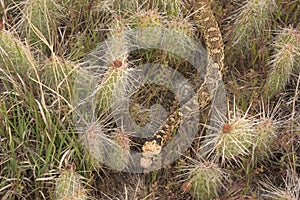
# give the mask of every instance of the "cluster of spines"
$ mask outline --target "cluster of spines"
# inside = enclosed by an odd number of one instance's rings
[[[88,198],[87,192],[83,185],[83,177],[82,177],[75,171],[74,167],[69,168],[71,169],[66,169],[62,170],[59,176],[56,180],[55,197],[55,199],[60,200],[65,200],[69,199],[76,200],[87,200]]]
[[[293,73],[299,72],[300,56],[300,41],[299,39],[300,35],[300,31],[294,28],[285,28],[280,30],[275,40],[273,41],[274,51],[270,64],[271,68],[268,74],[265,87],[266,91],[266,97],[272,98],[279,94],[284,89],[287,84]]]
[[[256,53],[262,45],[264,45],[266,39],[269,40],[271,35],[270,31],[272,26],[273,20],[278,9],[276,1],[272,0],[263,0],[259,1],[255,0],[248,0],[234,12],[228,20],[232,26],[226,36],[226,40],[228,41],[226,58],[231,65],[239,65],[241,58],[246,58],[254,61]]]

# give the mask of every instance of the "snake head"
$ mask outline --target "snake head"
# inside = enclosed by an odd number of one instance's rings
[[[162,143],[161,138],[154,138],[149,141],[145,142],[145,143],[142,148],[142,153],[143,157],[147,158],[151,158],[157,155],[161,152],[162,147]]]

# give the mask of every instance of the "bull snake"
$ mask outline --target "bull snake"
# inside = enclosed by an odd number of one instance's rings
[[[191,102],[198,105],[199,108],[203,108],[214,96],[219,83],[222,79],[222,74],[224,70],[224,46],[220,29],[215,17],[212,11],[208,0],[200,0],[193,6],[198,10],[195,14],[195,18],[196,24],[202,33],[204,37],[207,51],[208,60],[212,62],[208,64],[207,71],[204,82],[196,91],[196,96],[199,97],[197,102]],[[169,115],[164,125],[161,129],[154,133],[152,137],[145,142],[142,147],[142,156],[140,162],[141,167],[145,169],[149,168],[153,163],[156,158],[161,152],[164,145],[167,141],[167,137],[173,134],[176,129],[181,122],[182,112],[179,110]]]

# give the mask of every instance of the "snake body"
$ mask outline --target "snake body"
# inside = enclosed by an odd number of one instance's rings
[[[218,84],[222,79],[222,74],[224,70],[224,46],[220,29],[215,17],[211,9],[209,2],[201,0],[194,4],[194,8],[200,11],[195,13],[195,17],[196,24],[199,29],[203,35],[205,41],[207,52],[209,62],[208,63],[207,71],[204,82],[197,90],[196,94],[198,98],[198,101],[193,103],[198,104],[199,108],[203,108],[212,99],[215,94]],[[164,145],[167,141],[168,137],[172,136],[181,122],[182,113],[179,109],[175,112],[170,114],[165,123],[163,127],[153,134],[153,136],[144,143],[142,147],[142,156],[140,162],[141,167],[145,169],[149,168],[153,163],[155,159],[161,152]]]

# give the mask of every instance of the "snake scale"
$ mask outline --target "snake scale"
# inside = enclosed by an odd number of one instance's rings
[[[199,108],[203,108],[212,98],[215,94],[215,90],[218,86],[218,82],[222,80],[222,75],[224,71],[224,46],[220,29],[215,17],[211,9],[210,2],[207,0],[201,0],[196,2],[192,6],[196,11],[194,17],[197,26],[203,35],[205,41],[208,59],[210,62],[207,68],[207,73],[205,77],[204,83],[197,89],[196,94],[199,99],[203,99],[193,103],[198,104]],[[160,154],[164,145],[167,141],[167,138],[172,135],[181,122],[182,113],[178,110],[175,112],[170,114],[165,123],[163,127],[153,134],[153,136],[144,143],[142,147],[142,156],[140,162],[141,167],[145,169],[149,168],[153,163],[154,159]],[[207,92],[207,87],[214,89]]]

